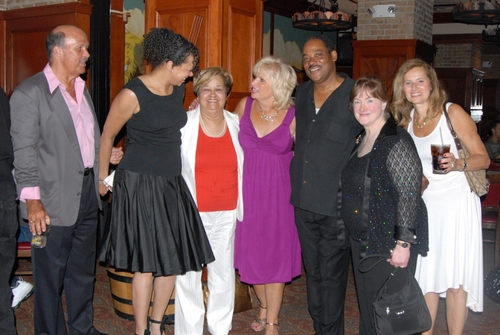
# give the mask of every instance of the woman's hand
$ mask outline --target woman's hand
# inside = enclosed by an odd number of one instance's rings
[[[387,260],[392,266],[397,267],[403,267],[401,268],[407,267],[410,256],[410,251],[411,245],[406,248],[405,248],[397,244],[393,250],[391,258]]]
[[[450,152],[451,153],[447,153],[443,154],[443,159],[441,159],[439,163],[441,168],[444,169],[444,172],[447,173],[451,171],[457,171],[462,170],[462,169],[464,165],[463,159],[458,158],[454,156],[454,154]]]
[[[429,184],[429,180],[424,176],[426,175],[422,175],[422,183],[421,196],[424,192],[426,188],[427,190],[427,188]]]
[[[105,185],[103,181],[100,180],[99,183],[99,192],[101,196],[103,196],[107,194],[107,193],[110,189],[109,187]]]
[[[110,163],[114,165],[118,165],[121,160],[123,156],[123,151],[121,147],[113,147],[112,150],[110,159]]]

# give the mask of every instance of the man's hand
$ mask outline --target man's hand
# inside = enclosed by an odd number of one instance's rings
[[[31,200],[27,199],[26,202],[28,215],[28,219],[30,230],[33,235],[40,235],[41,233],[46,231],[46,225],[50,225],[50,218],[45,210],[44,206],[40,200]]]

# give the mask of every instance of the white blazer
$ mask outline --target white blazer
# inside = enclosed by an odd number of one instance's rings
[[[199,128],[200,106],[198,105],[195,109],[187,112],[187,124],[181,129],[182,139],[181,151],[182,165],[182,175],[186,182],[195,201],[197,203],[195,180],[195,160]],[[238,137],[239,127],[239,120],[238,116],[224,109],[223,113],[227,124],[227,128],[230,133],[236,153],[237,158],[238,176],[238,193],[236,218],[241,221],[243,218],[243,205],[242,186],[243,164],[243,151],[239,143]]]

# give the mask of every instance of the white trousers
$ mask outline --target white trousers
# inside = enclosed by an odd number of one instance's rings
[[[234,255],[234,240],[236,220],[236,210],[230,211],[208,212],[201,212],[200,215],[216,260],[207,265],[207,281],[209,293],[206,312],[208,331],[214,335],[227,335],[232,327],[232,320],[234,308],[235,282]],[[205,311],[201,280],[202,272],[191,271],[176,277],[175,319],[174,334],[179,335],[202,335]]]

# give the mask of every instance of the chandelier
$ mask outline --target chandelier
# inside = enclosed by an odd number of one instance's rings
[[[500,24],[500,10],[496,2],[492,2],[484,0],[476,0],[478,1],[473,1],[463,4],[464,3],[457,4],[454,8],[452,15],[454,21],[461,22],[469,24],[478,24],[485,25],[486,28],[489,25],[496,25]]]
[[[298,12],[294,13],[292,17],[292,24],[294,28],[319,31],[338,31],[351,29],[354,25],[352,15],[342,11],[338,10],[337,0],[329,0],[330,4],[330,10],[327,10],[325,4],[325,0],[314,0],[308,10],[302,13]],[[319,1],[319,5],[315,4]]]

